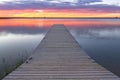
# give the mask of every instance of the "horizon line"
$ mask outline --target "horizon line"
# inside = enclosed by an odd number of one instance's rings
[[[0,19],[120,19],[120,17],[0,17]]]

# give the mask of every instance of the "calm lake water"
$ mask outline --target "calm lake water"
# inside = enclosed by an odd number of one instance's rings
[[[80,45],[88,54],[90,56],[100,64],[111,71],[119,76],[120,76],[120,19],[1,19],[0,22],[0,78],[1,78],[6,74],[14,69],[19,65],[24,62],[27,58],[34,50],[43,38],[49,29],[53,24],[63,24],[68,28],[72,35],[73,35]]]

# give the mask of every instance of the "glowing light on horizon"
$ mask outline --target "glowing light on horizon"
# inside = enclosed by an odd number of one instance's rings
[[[52,9],[43,9],[45,10],[39,9],[34,9],[36,10],[32,9],[28,9],[24,10],[0,10],[0,17],[120,17],[120,13],[105,12],[97,12],[87,9],[80,9],[76,10],[72,9],[64,9],[60,10]]]

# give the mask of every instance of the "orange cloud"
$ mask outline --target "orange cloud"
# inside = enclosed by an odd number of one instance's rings
[[[0,10],[0,17],[120,17],[120,13],[105,12],[98,12],[92,11],[88,9],[62,9],[58,10],[54,9],[45,9],[41,10],[37,9],[39,10],[29,9],[25,9],[27,10]]]

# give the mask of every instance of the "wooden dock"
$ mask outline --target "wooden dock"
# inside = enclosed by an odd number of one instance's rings
[[[100,65],[98,64],[92,59],[88,56],[80,46],[69,32],[64,26],[65,25],[54,25],[48,32],[40,44],[39,44],[34,53],[28,60],[14,71],[4,78],[3,80],[120,80],[120,78],[111,72],[104,68]]]

